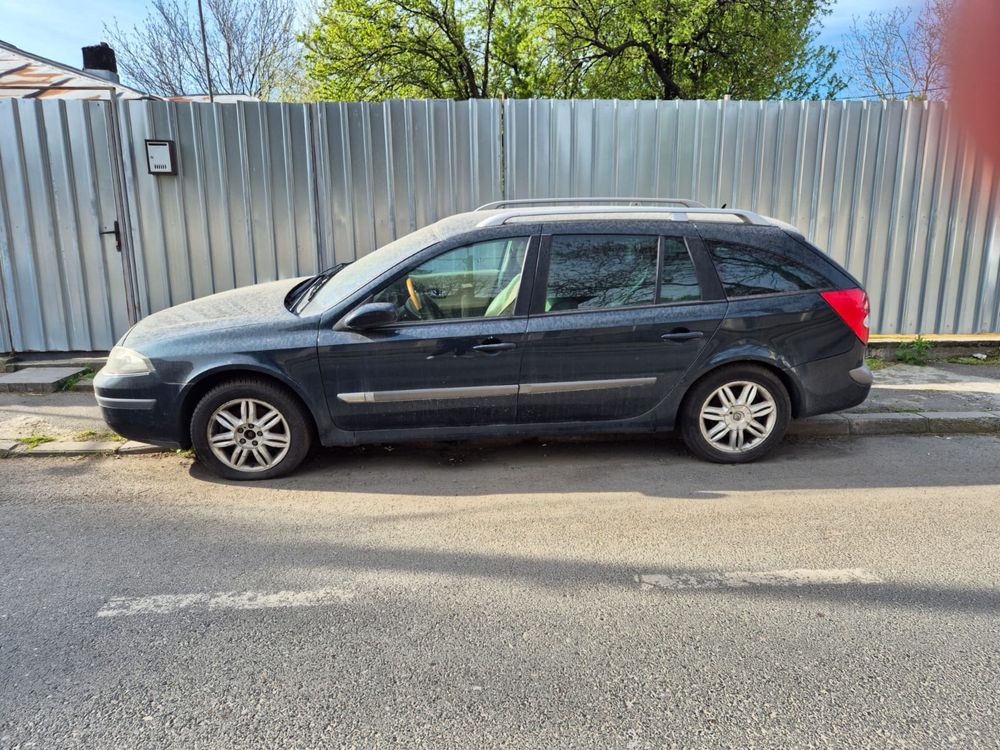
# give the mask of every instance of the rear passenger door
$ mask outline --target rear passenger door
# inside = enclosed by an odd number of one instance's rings
[[[716,281],[707,295],[704,290],[715,278],[707,275],[702,258],[696,268],[686,236],[650,234],[578,234],[553,234],[543,237],[525,340],[517,412],[519,423],[536,423],[631,419],[650,411],[669,394],[716,331],[727,310]]]

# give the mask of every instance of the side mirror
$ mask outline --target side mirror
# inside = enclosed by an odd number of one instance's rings
[[[344,317],[335,328],[359,331],[366,330],[395,323],[398,319],[398,311],[394,304],[385,302],[363,304]]]

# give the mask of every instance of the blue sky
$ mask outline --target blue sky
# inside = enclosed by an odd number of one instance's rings
[[[123,29],[139,23],[145,15],[147,0],[0,0],[0,39],[42,56],[75,66],[81,65],[81,47],[104,40],[103,23],[111,24],[116,18]],[[826,18],[821,40],[830,46],[839,47],[842,37],[849,27],[852,16],[901,4],[919,7],[923,0],[836,0],[832,14]]]

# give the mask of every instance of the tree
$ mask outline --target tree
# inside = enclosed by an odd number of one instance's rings
[[[584,95],[632,98],[718,98],[726,95],[746,99],[833,97],[845,84],[834,72],[836,52],[816,43],[819,20],[829,12],[830,0],[552,0],[554,32],[574,88]]]
[[[886,11],[870,13],[864,20],[854,17],[845,51],[845,57],[850,67],[852,79],[858,83],[864,95],[887,99],[944,99],[948,90],[947,57],[945,43],[955,4],[954,0],[928,0],[913,23],[909,7],[895,7]]]
[[[465,0],[326,0],[313,27],[303,36],[307,73],[325,99],[375,99],[423,96],[460,99],[499,96],[600,96],[627,98],[712,98],[727,95],[744,98],[798,97],[835,94],[844,84],[832,71],[836,53],[815,43],[819,18],[828,11],[829,0]]]
[[[459,3],[454,0],[326,0],[313,27],[301,37],[308,72],[322,98],[372,100],[394,97],[426,97],[465,99],[512,95],[530,95],[537,90],[546,90],[546,54],[541,37],[534,37],[540,15],[537,6],[523,0],[473,0]]]
[[[295,36],[295,0],[204,0],[206,34],[213,92],[250,95],[262,99],[277,98],[296,84],[300,51]],[[124,31],[116,25],[105,28],[116,50],[119,67],[127,80],[149,93],[164,96],[178,96],[209,93],[209,87],[197,9],[192,9],[185,0],[152,0],[150,12],[141,25]]]

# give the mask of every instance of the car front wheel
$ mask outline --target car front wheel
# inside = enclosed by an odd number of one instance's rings
[[[685,400],[681,415],[681,434],[689,449],[698,456],[717,463],[744,463],[756,460],[770,451],[783,437],[791,416],[791,405],[787,391],[779,378],[769,370],[751,365],[730,367],[710,374],[695,385]]]
[[[296,399],[282,388],[262,379],[240,378],[215,387],[203,396],[192,413],[191,438],[194,450],[200,462],[217,474],[227,479],[250,480],[271,478],[287,474],[296,468],[308,454],[313,439],[308,415]]]

